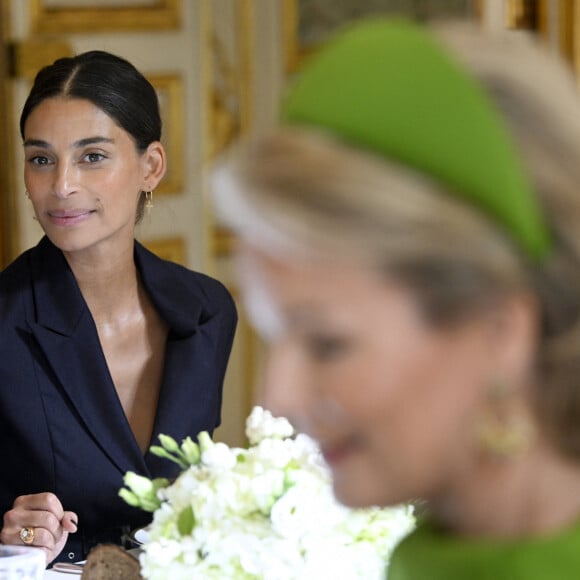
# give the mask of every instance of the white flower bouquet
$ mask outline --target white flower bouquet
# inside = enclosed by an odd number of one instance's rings
[[[296,435],[287,419],[273,417],[268,411],[255,406],[246,423],[249,448],[231,448],[223,443],[214,443],[205,431],[199,435],[197,444],[188,438],[179,445],[170,437],[160,436],[161,446],[152,447],[152,452],[177,462],[184,470],[172,484],[163,479],[151,480],[128,472],[120,495],[130,504],[154,512],[140,559],[143,576],[149,580],[214,579],[317,580],[321,578],[362,579],[368,580],[384,578],[389,556],[396,543],[414,527],[414,519],[411,506],[355,510],[344,507],[333,497],[330,474],[314,441],[305,435]]]

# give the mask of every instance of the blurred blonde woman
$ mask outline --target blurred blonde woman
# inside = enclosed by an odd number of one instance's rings
[[[284,101],[281,129],[253,143],[215,172],[214,186],[218,212],[240,238],[238,261],[246,305],[255,325],[271,347],[263,381],[263,403],[317,439],[333,472],[335,493],[347,505],[393,504],[422,497],[426,506],[417,529],[397,547],[389,568],[389,579],[573,579],[580,574],[580,113],[574,80],[565,68],[528,39],[506,35],[494,38],[464,25],[441,25],[429,31],[405,21],[371,20],[343,31],[305,67]]]

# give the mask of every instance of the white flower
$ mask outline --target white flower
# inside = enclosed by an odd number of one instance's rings
[[[268,411],[256,405],[252,411],[246,422],[246,433],[250,445],[254,445],[267,438],[278,438],[282,439],[290,437],[294,434],[294,429],[288,420],[282,417],[276,418]]]
[[[127,473],[126,484],[132,488],[121,492],[122,497],[146,509],[157,504],[140,560],[143,577],[149,580],[177,580],[195,578],[205,580],[311,580],[323,578],[337,578],[348,580],[383,578],[390,554],[396,543],[415,526],[411,506],[378,509],[352,510],[338,503],[332,492],[331,476],[315,442],[304,434],[295,435],[291,424],[284,418],[275,418],[261,407],[255,407],[247,421],[248,448],[231,448],[222,443],[214,443],[207,433],[200,433],[197,445],[189,438],[179,445],[165,435],[161,440],[162,447],[152,448],[152,452],[177,462],[184,469],[172,485],[157,479],[155,487]]]
[[[209,468],[222,469],[232,469],[236,462],[236,455],[232,452],[228,446],[223,443],[215,443],[204,451],[201,456],[202,463]]]

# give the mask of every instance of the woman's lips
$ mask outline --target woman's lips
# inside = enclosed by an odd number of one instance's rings
[[[47,212],[50,220],[54,225],[63,226],[75,225],[88,219],[93,212],[93,210],[83,209],[77,210],[55,210]]]
[[[326,462],[331,467],[335,467],[349,458],[356,452],[359,446],[355,438],[329,444],[320,444],[321,451]]]

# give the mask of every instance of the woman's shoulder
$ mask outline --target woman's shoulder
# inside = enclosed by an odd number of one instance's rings
[[[0,296],[4,298],[13,293],[19,293],[32,289],[33,279],[41,279],[48,270],[58,277],[68,267],[61,251],[50,242],[44,235],[36,245],[25,250],[4,268],[0,273]]]
[[[52,260],[57,256],[62,256],[62,253],[44,236],[37,244],[23,251],[4,268],[0,272],[0,279],[1,283],[5,283],[10,280],[15,276],[19,274],[29,272],[32,268],[32,260],[43,261]]]
[[[3,335],[5,331],[12,332],[17,325],[17,321],[21,321],[27,318],[26,312],[32,308],[33,301],[32,292],[32,275],[31,256],[32,250],[28,249],[16,258],[0,272],[0,325]]]
[[[492,578],[499,580],[576,580],[580,566],[580,524],[550,535],[537,537],[510,540],[463,538],[443,533],[428,522],[422,522],[395,550],[389,568],[389,579],[394,580],[413,578],[430,578],[434,580],[451,580],[455,578],[470,578],[474,580]]]
[[[22,282],[29,278],[31,268],[31,255],[34,249],[33,248],[24,251],[11,262],[6,267],[0,271],[0,291],[3,296],[5,292],[12,288],[17,288],[22,287]]]

